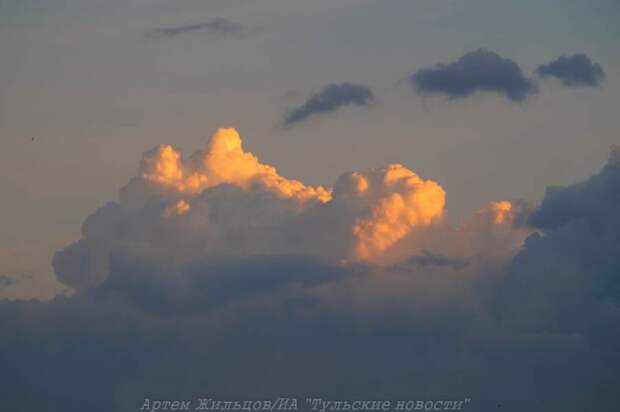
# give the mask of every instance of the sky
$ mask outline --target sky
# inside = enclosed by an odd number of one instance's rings
[[[620,401],[610,388],[619,383],[620,249],[620,158],[618,152],[620,121],[620,4],[613,0],[149,0],[0,0],[0,194],[0,338],[2,397],[16,410],[32,410],[36,398],[59,410],[137,411],[146,397],[193,399],[204,393],[231,399],[315,395],[337,399],[472,399],[473,410],[585,410],[615,410]]]

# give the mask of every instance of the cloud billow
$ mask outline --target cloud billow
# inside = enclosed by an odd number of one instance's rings
[[[344,106],[350,105],[359,106],[368,106],[374,102],[374,96],[372,91],[369,87],[364,85],[345,82],[337,84],[333,83],[326,86],[319,92],[314,94],[300,106],[289,110],[285,115],[284,124],[288,126],[298,123],[313,115],[325,114],[333,112]]]
[[[477,92],[492,92],[500,94],[515,102],[523,101],[538,91],[535,84],[525,76],[517,63],[510,59],[504,58],[492,51],[483,48],[466,54],[456,61],[427,68],[422,68],[409,77],[410,84],[415,92],[422,94],[443,94],[452,99],[465,98]]]
[[[572,87],[579,86],[584,86],[595,87],[601,84],[605,78],[605,73],[601,65],[592,61],[587,55],[580,53],[568,57],[562,56],[553,61],[539,66],[535,72],[542,78],[554,77],[560,80],[564,86]]]

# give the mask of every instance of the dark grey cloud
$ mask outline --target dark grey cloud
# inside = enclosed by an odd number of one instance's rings
[[[444,265],[445,259],[434,257],[414,267],[385,271],[369,266],[342,266],[294,256],[266,256],[194,262],[172,272],[151,263],[147,257],[114,256],[108,277],[96,288],[46,303],[0,301],[0,391],[5,407],[15,412],[30,411],[44,403],[49,410],[83,411],[86,404],[91,411],[122,412],[140,409],[145,398],[193,400],[193,410],[199,397],[239,400],[297,396],[301,407],[308,394],[333,399],[472,399],[469,409],[486,412],[495,411],[500,403],[503,410],[543,412],[554,408],[574,412],[587,406],[605,411],[617,403],[616,388],[619,362],[611,349],[617,345],[615,312],[589,312],[588,323],[580,322],[564,330],[551,323],[536,329],[515,329],[513,319],[531,299],[520,294],[527,288],[539,288],[563,275],[555,272],[526,278],[527,283],[513,291],[515,279],[509,276],[504,283],[500,272],[490,279]],[[561,301],[549,300],[549,307],[568,319],[574,312]],[[527,317],[530,322],[547,313],[536,310]],[[510,276],[520,274],[521,263],[516,263]],[[437,260],[442,272],[431,270]]]
[[[361,106],[368,106],[374,102],[374,96],[372,91],[369,87],[364,85],[345,82],[346,83],[330,84],[326,86],[319,92],[314,94],[300,106],[290,109],[286,114],[284,120],[284,125],[292,125],[307,119],[310,115],[323,114],[333,112],[344,106],[350,105]]]
[[[168,315],[183,313],[203,313],[240,302],[247,302],[267,296],[273,296],[291,287],[297,287],[301,289],[311,289],[326,283],[330,283],[351,274],[346,270],[306,256],[252,256],[233,259],[207,259],[190,263],[179,270],[173,275],[150,262],[127,255],[115,254],[111,259],[109,277],[98,287],[87,292],[99,299],[120,298],[147,311]]]
[[[617,213],[617,208],[620,204],[620,147],[614,147],[611,151],[610,158],[608,162],[600,173],[593,176],[584,182],[567,187],[554,187],[548,188],[541,206],[530,215],[529,222],[534,226],[546,230],[556,230],[568,225],[572,222],[586,219],[590,224],[602,229],[614,231],[620,223]]]
[[[605,78],[605,73],[601,65],[594,62],[585,54],[580,53],[568,57],[562,56],[553,61],[539,66],[536,71],[540,77],[554,77],[560,79],[565,86],[587,86],[594,87],[600,85]]]
[[[602,359],[615,364],[620,361],[616,347],[620,342],[620,238],[620,150],[614,148],[604,169],[586,181],[568,187],[548,189],[542,204],[530,215],[529,222],[540,231],[528,238],[522,250],[515,258],[500,294],[503,305],[503,322],[515,331],[531,333],[553,333],[578,336],[598,350]],[[617,382],[620,378],[619,373],[608,376]]]
[[[238,32],[242,29],[241,25],[224,18],[215,18],[206,22],[182,25],[169,27],[157,28],[149,31],[148,34],[155,37],[172,37],[187,33],[198,32],[205,32],[221,34],[230,34]]]
[[[480,49],[466,54],[456,61],[445,64],[439,64],[433,67],[423,68],[411,75],[409,79],[413,90],[422,94],[443,94],[452,99],[468,97],[476,92],[492,92],[500,94],[513,101],[522,101],[537,91],[536,85],[524,75],[518,64],[511,59],[503,58],[491,50]]]

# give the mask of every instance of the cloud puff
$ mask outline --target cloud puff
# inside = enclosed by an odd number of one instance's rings
[[[278,175],[274,167],[260,163],[254,155],[243,150],[240,136],[235,129],[219,129],[214,135],[205,149],[197,152],[185,161],[181,158],[181,154],[170,145],[161,145],[145,154],[140,165],[140,177],[148,183],[152,183],[151,187],[158,187],[162,190],[178,194],[196,195],[211,187],[226,183],[233,184],[242,188],[259,187],[277,194],[282,197],[296,199],[300,201],[315,199],[325,202],[330,199],[330,193],[321,187],[307,187],[297,180],[289,180]]]
[[[557,59],[546,64],[540,65],[535,72],[541,77],[554,77],[560,79],[565,86],[587,86],[594,87],[599,85],[605,78],[605,74],[601,65],[594,63],[587,55],[579,53],[568,57],[562,56]]]
[[[284,125],[292,125],[302,121],[313,115],[323,114],[333,112],[344,106],[350,105],[361,106],[368,106],[374,102],[374,96],[371,89],[365,85],[350,83],[340,83],[326,85],[320,92],[314,94],[300,106],[289,110],[286,114],[284,120]]]
[[[387,168],[371,170],[365,173],[357,172],[345,175],[338,180],[334,195],[337,202],[346,203],[345,208],[348,214],[363,205],[363,212],[354,214],[355,220],[351,229],[356,240],[352,254],[357,258],[368,259],[384,251],[407,235],[414,228],[427,226],[443,217],[445,202],[445,191],[434,181],[422,179],[410,170],[399,164],[391,164]]]
[[[220,34],[230,34],[238,32],[241,30],[241,25],[224,18],[215,18],[206,22],[167,27],[153,29],[148,32],[149,35],[157,37],[173,37],[184,34],[195,32],[206,32]]]
[[[476,92],[492,92],[500,94],[513,101],[522,101],[537,91],[535,84],[525,76],[517,63],[510,59],[503,58],[493,51],[480,49],[466,54],[456,61],[446,64],[439,64],[433,67],[420,69],[409,78],[413,90],[422,94],[444,94],[452,99],[468,97]]]
[[[472,400],[466,407],[475,410],[542,411],[612,410],[618,404],[619,360],[620,329],[619,258],[620,155],[616,149],[604,169],[587,181],[567,188],[549,190],[542,204],[534,209],[519,201],[489,202],[456,228],[444,219],[445,193],[438,183],[423,179],[402,165],[343,174],[331,188],[318,189],[287,179],[243,149],[238,133],[228,128],[216,132],[205,148],[186,158],[164,145],[145,154],[135,177],[122,189],[119,202],[109,202],[84,221],[81,239],[57,254],[53,262],[59,278],[76,291],[71,297],[60,296],[48,303],[0,301],[0,392],[4,406],[13,411],[30,411],[44,403],[49,410],[138,411],[146,398],[192,400],[192,410],[199,405],[198,397],[240,401],[295,396],[303,409],[308,395],[334,400]]]

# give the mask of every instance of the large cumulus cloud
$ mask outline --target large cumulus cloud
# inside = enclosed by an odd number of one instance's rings
[[[441,222],[444,214],[445,192],[436,182],[423,179],[402,165],[392,164],[385,168],[344,174],[333,188],[314,187],[280,176],[272,166],[261,164],[254,155],[244,151],[240,137],[234,129],[219,129],[204,149],[185,159],[171,146],[160,146],[146,153],[141,162],[138,176],[122,189],[119,203],[112,202],[99,209],[84,222],[82,239],[56,254],[53,264],[60,280],[76,288],[95,286],[102,282],[109,271],[110,256],[121,252],[156,260],[161,265],[179,265],[204,256],[245,256],[255,254],[307,254],[333,260],[349,259],[370,261],[382,258],[382,254],[409,235],[414,228],[427,228]]]
[[[30,411],[44,404],[48,410],[137,411],[145,399],[261,399],[282,396],[318,396],[334,399],[472,399],[470,410],[547,411],[612,410],[619,400],[613,389],[618,383],[618,296],[619,171],[617,150],[601,173],[581,184],[550,191],[537,209],[517,201],[493,201],[455,228],[444,219],[445,192],[438,183],[424,179],[402,165],[344,174],[332,188],[311,187],[281,176],[244,149],[235,130],[218,130],[206,148],[185,159],[169,145],[145,153],[136,177],[121,190],[120,201],[107,204],[84,221],[81,239],[57,254],[54,263],[59,279],[76,290],[72,297],[59,297],[50,303],[0,302],[0,383],[4,405],[15,411]]]

